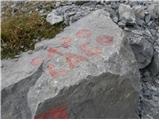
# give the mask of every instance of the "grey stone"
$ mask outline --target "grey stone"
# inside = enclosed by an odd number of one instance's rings
[[[84,3],[83,6],[87,6],[91,8],[95,8],[97,3],[96,1],[89,1],[91,2]]]
[[[54,25],[55,24],[63,21],[63,17],[61,16],[56,15],[56,11],[54,9],[52,12],[47,15],[46,21],[50,23],[52,25]]]
[[[138,107],[139,90],[141,89],[139,81],[140,77],[136,60],[132,51],[125,38],[125,34],[110,18],[108,13],[103,10],[98,10],[94,12],[74,23],[70,27],[65,28],[63,32],[59,34],[54,38],[47,41],[43,41],[37,44],[35,49],[32,54],[24,53],[16,60],[6,60],[2,61],[3,68],[2,69],[2,86],[3,100],[2,104],[3,118],[31,118],[38,117],[42,114],[48,112],[49,109],[55,109],[58,107],[65,107],[66,111],[62,111],[62,117],[66,116],[69,118],[138,118],[136,111]],[[64,46],[63,41],[64,37],[71,37],[72,41],[69,47]],[[49,52],[50,48],[54,48],[51,53]],[[71,55],[70,58],[66,56]],[[52,54],[56,52],[58,54]]]
[[[55,10],[58,15],[64,16],[64,23],[68,25],[69,25],[83,17],[90,13],[92,10],[93,12],[93,8],[91,8],[87,6],[83,6],[79,7],[81,6],[75,6],[77,5],[73,4],[69,6],[63,6],[56,9]]]
[[[154,55],[151,63],[149,67],[149,69],[152,75],[154,76],[159,75],[159,56],[158,52],[154,52]]]
[[[136,16],[137,17],[144,18],[145,14],[145,10],[143,9],[146,9],[142,6],[138,5],[139,6],[134,6],[133,9]]]
[[[145,21],[143,19],[137,18],[136,19],[136,24],[142,27],[144,27]]]
[[[55,7],[59,7],[61,4],[61,2],[57,1],[55,5]]]
[[[145,22],[148,23],[149,23],[149,22],[151,18],[151,16],[150,15],[146,15],[145,18]]]
[[[134,53],[140,69],[144,68],[151,63],[151,62],[153,55],[153,47],[151,43],[144,37],[141,35],[133,33],[129,33],[127,38],[129,43],[131,46]]]
[[[158,3],[154,3],[150,5],[149,4],[147,11],[148,9],[148,11],[151,16],[151,17],[156,18],[158,18],[159,14],[159,4]]]
[[[118,16],[117,18],[116,16],[112,18],[115,23],[118,23]]]
[[[135,16],[134,11],[129,5],[121,4],[119,6],[119,14],[120,20],[124,20],[126,24],[134,24],[135,22]]]
[[[119,4],[116,0],[115,2],[111,2],[111,8],[116,10],[117,8],[118,10]]]

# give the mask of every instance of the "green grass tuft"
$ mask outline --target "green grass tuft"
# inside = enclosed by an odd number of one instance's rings
[[[65,25],[62,23],[61,23],[54,25],[50,25],[50,24],[46,22],[46,20],[37,13],[35,12],[31,13],[33,14],[22,14],[14,16],[9,16],[8,18],[1,21],[1,55],[2,59],[5,58],[12,58],[16,55],[20,54],[22,52],[33,49],[36,42],[35,40],[37,39],[39,40],[42,38],[51,38],[64,29]]]

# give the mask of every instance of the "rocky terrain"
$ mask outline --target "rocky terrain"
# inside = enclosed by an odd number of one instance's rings
[[[159,42],[159,3],[156,1],[123,1],[83,1],[45,2],[32,2],[28,1],[10,2],[6,2],[2,3],[2,9],[1,16],[5,16],[4,9],[9,8],[10,14],[13,16],[20,13],[31,13],[35,9],[40,15],[45,17],[47,22],[53,25],[63,22],[67,27],[53,38],[48,40],[48,39],[36,43],[34,49],[20,54],[17,58],[7,59],[3,59],[1,67],[2,73],[1,100],[1,108],[2,118],[88,118],[159,118]]]

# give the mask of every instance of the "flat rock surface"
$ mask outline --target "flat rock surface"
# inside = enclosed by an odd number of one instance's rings
[[[138,92],[140,88],[139,83],[139,74],[138,69],[134,55],[131,49],[125,40],[125,35],[122,29],[119,28],[110,18],[108,13],[103,10],[98,10],[93,12],[87,16],[82,18],[68,27],[54,38],[50,40],[43,41],[37,44],[33,53],[24,53],[17,59],[10,63],[6,60],[2,62],[2,118],[69,118],[137,118],[136,109],[137,111],[137,104]],[[93,84],[95,86],[87,88],[88,84]],[[47,107],[47,105],[53,103],[53,104]],[[22,104],[24,100],[26,104]],[[92,107],[94,103],[95,107]]]

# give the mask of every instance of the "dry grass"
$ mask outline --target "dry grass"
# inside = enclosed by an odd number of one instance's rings
[[[21,52],[23,52],[34,48],[35,40],[36,39],[45,38],[49,38],[53,37],[58,33],[63,30],[64,27],[63,23],[59,23],[59,24],[53,26],[46,22],[44,18],[38,15],[38,13],[34,12],[31,14],[22,14],[14,16],[9,16],[8,18],[1,21],[1,54],[2,58],[6,58],[13,57]]]

